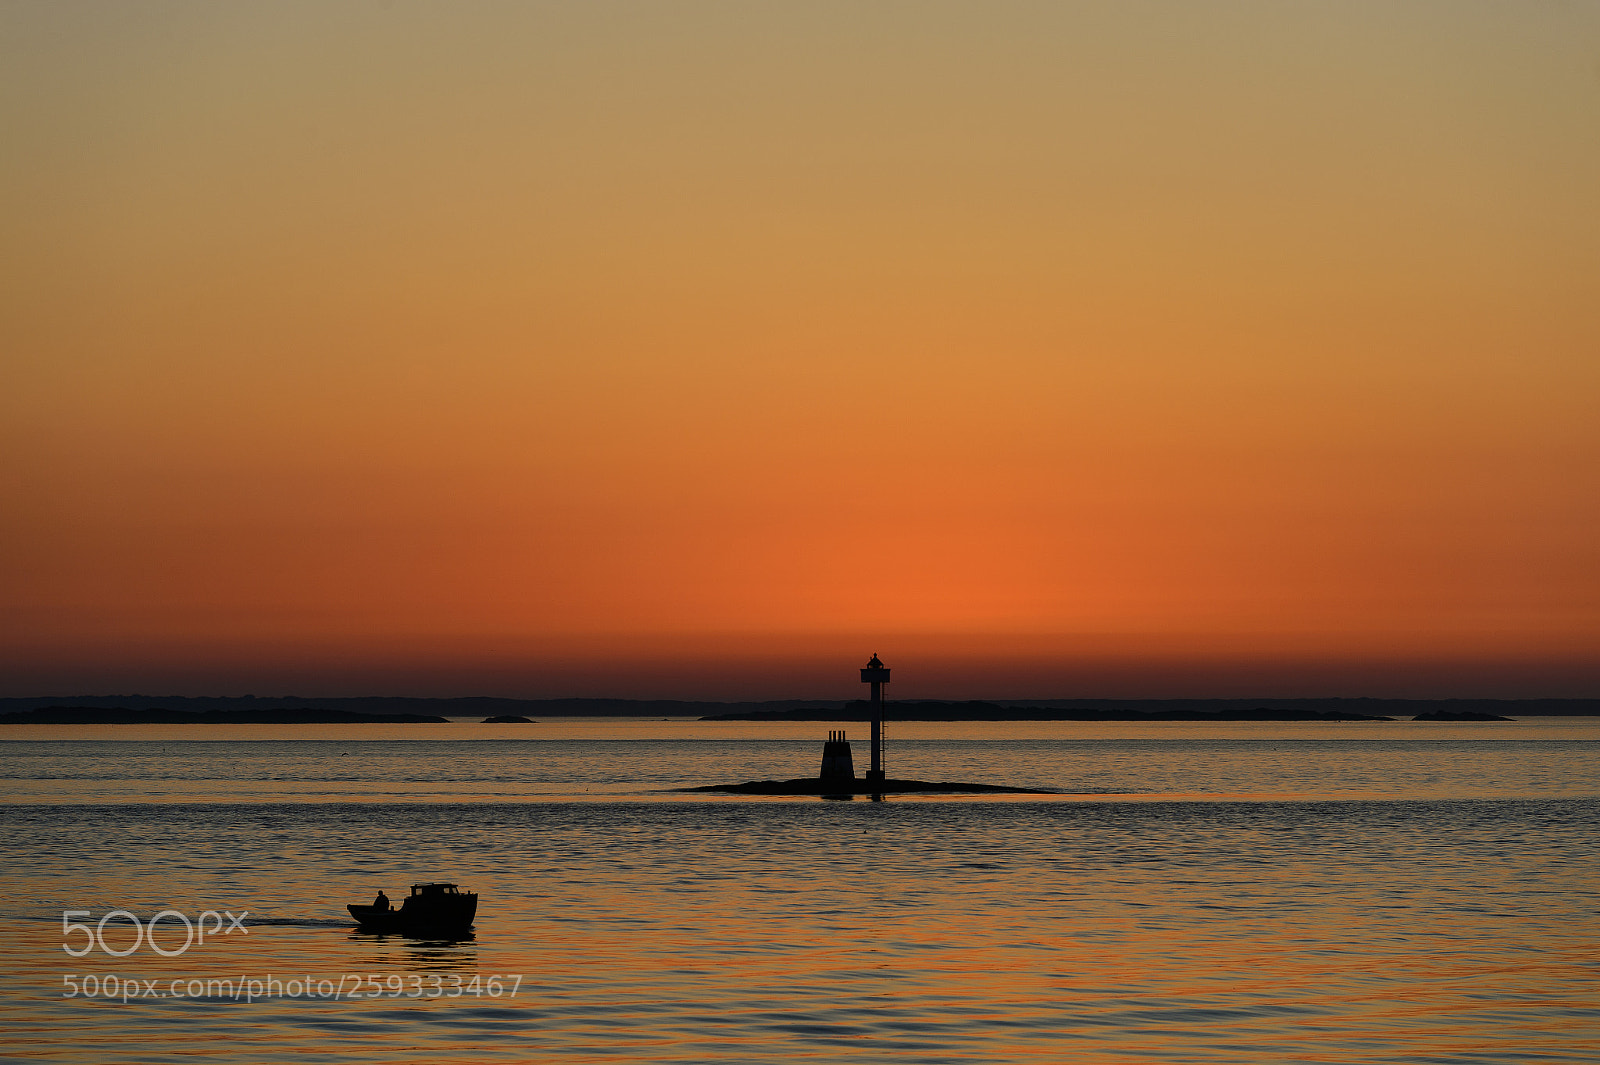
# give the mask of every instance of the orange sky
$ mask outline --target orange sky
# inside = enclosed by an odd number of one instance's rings
[[[1589,5],[953,4],[374,5],[6,5],[0,12],[0,638],[0,693],[369,691],[514,694],[853,695],[848,670],[876,650],[922,695],[1273,694],[1600,694],[1600,7]]]

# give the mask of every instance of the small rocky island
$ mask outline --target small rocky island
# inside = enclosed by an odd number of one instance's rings
[[[844,731],[830,731],[824,747],[819,774],[815,777],[722,784],[676,789],[682,792],[714,792],[754,795],[781,795],[833,797],[843,798],[865,793],[876,799],[888,794],[929,793],[978,793],[1053,794],[1047,790],[988,784],[888,779],[882,767],[883,686],[889,683],[891,672],[875,653],[864,668],[860,668],[860,681],[870,685],[870,701],[867,706],[871,728],[871,766],[864,779],[855,776],[851,747]]]
[[[860,794],[956,793],[1054,794],[1048,790],[959,782],[931,782],[912,780],[884,779],[870,782],[861,778],[817,777],[777,781],[771,780],[675,789],[684,792],[716,792],[753,795],[840,796]]]
[[[531,724],[535,722],[528,718],[523,716],[513,715],[499,715],[485,718],[482,723],[489,724]]]

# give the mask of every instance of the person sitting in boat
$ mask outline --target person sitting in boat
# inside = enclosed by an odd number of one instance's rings
[[[382,912],[386,912],[390,910],[390,901],[381,888],[373,904],[374,908]]]

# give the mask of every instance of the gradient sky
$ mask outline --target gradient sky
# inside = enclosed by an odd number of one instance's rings
[[[895,668],[900,697],[1197,694],[1600,694],[1600,3],[3,4],[0,8],[0,692],[615,694],[739,697],[857,695],[849,671],[876,650]]]

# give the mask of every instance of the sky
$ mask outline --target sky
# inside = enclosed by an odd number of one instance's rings
[[[1600,3],[1243,3],[5,3],[0,18],[0,694],[460,694],[765,698],[857,696],[853,670],[875,651],[894,667],[898,698],[1214,695],[1600,696]]]

